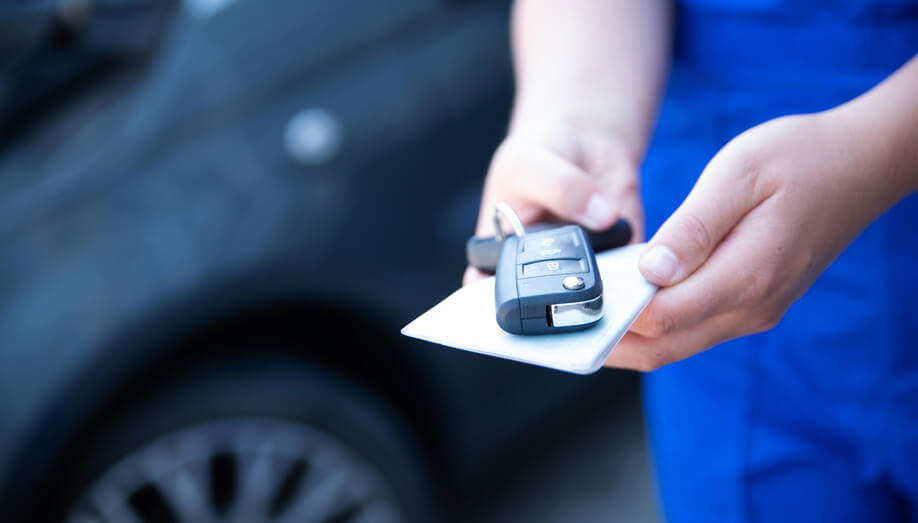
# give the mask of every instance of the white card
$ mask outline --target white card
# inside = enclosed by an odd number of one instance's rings
[[[596,256],[597,266],[603,282],[603,318],[593,327],[575,332],[541,335],[515,335],[503,331],[496,322],[494,298],[494,276],[459,289],[401,330],[404,335],[460,349],[579,374],[588,374],[597,371],[656,292],[657,287],[644,279],[638,271],[638,258],[646,245],[640,244],[607,251]]]

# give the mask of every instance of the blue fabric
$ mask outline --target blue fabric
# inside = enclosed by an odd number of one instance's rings
[[[918,521],[918,270],[918,195],[912,195],[870,226],[790,309],[778,327],[766,333],[735,340],[644,376],[645,409],[665,518],[669,523],[771,521]],[[656,230],[686,196],[706,163],[730,139],[752,126],[782,115],[820,111],[852,99],[878,83],[918,52],[918,1],[839,2],[756,0],[693,0],[683,2],[678,13],[674,64],[661,116],[643,171],[643,187],[649,232]]]

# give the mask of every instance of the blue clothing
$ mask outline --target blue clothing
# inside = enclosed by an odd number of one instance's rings
[[[912,195],[868,227],[789,310],[779,325],[767,333],[735,340],[644,376],[645,410],[665,517],[670,523],[772,521],[918,521],[918,270],[918,195]],[[918,1],[886,0],[834,2],[778,0],[694,0],[682,2],[677,16],[674,64],[660,119],[642,175],[649,232],[653,233],[684,199],[707,162],[730,139],[750,127],[779,116],[828,109],[862,94],[918,53]]]

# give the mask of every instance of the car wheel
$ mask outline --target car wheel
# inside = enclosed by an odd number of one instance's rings
[[[291,361],[241,361],[204,368],[157,389],[108,428],[83,463],[80,493],[68,508],[66,520],[74,523],[105,522],[339,522],[420,522],[432,520],[429,482],[413,435],[384,403],[356,384],[318,368]]]

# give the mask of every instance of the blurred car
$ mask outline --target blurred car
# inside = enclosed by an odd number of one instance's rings
[[[461,509],[465,494],[489,474],[501,453],[527,436],[535,418],[591,387],[606,387],[619,376],[574,377],[410,341],[398,329],[458,286],[464,265],[463,244],[473,228],[484,171],[506,125],[512,91],[505,2],[426,0],[256,1],[67,0],[14,2],[0,8],[2,146],[0,158],[0,499],[3,521],[142,522],[167,521],[438,521]]]

